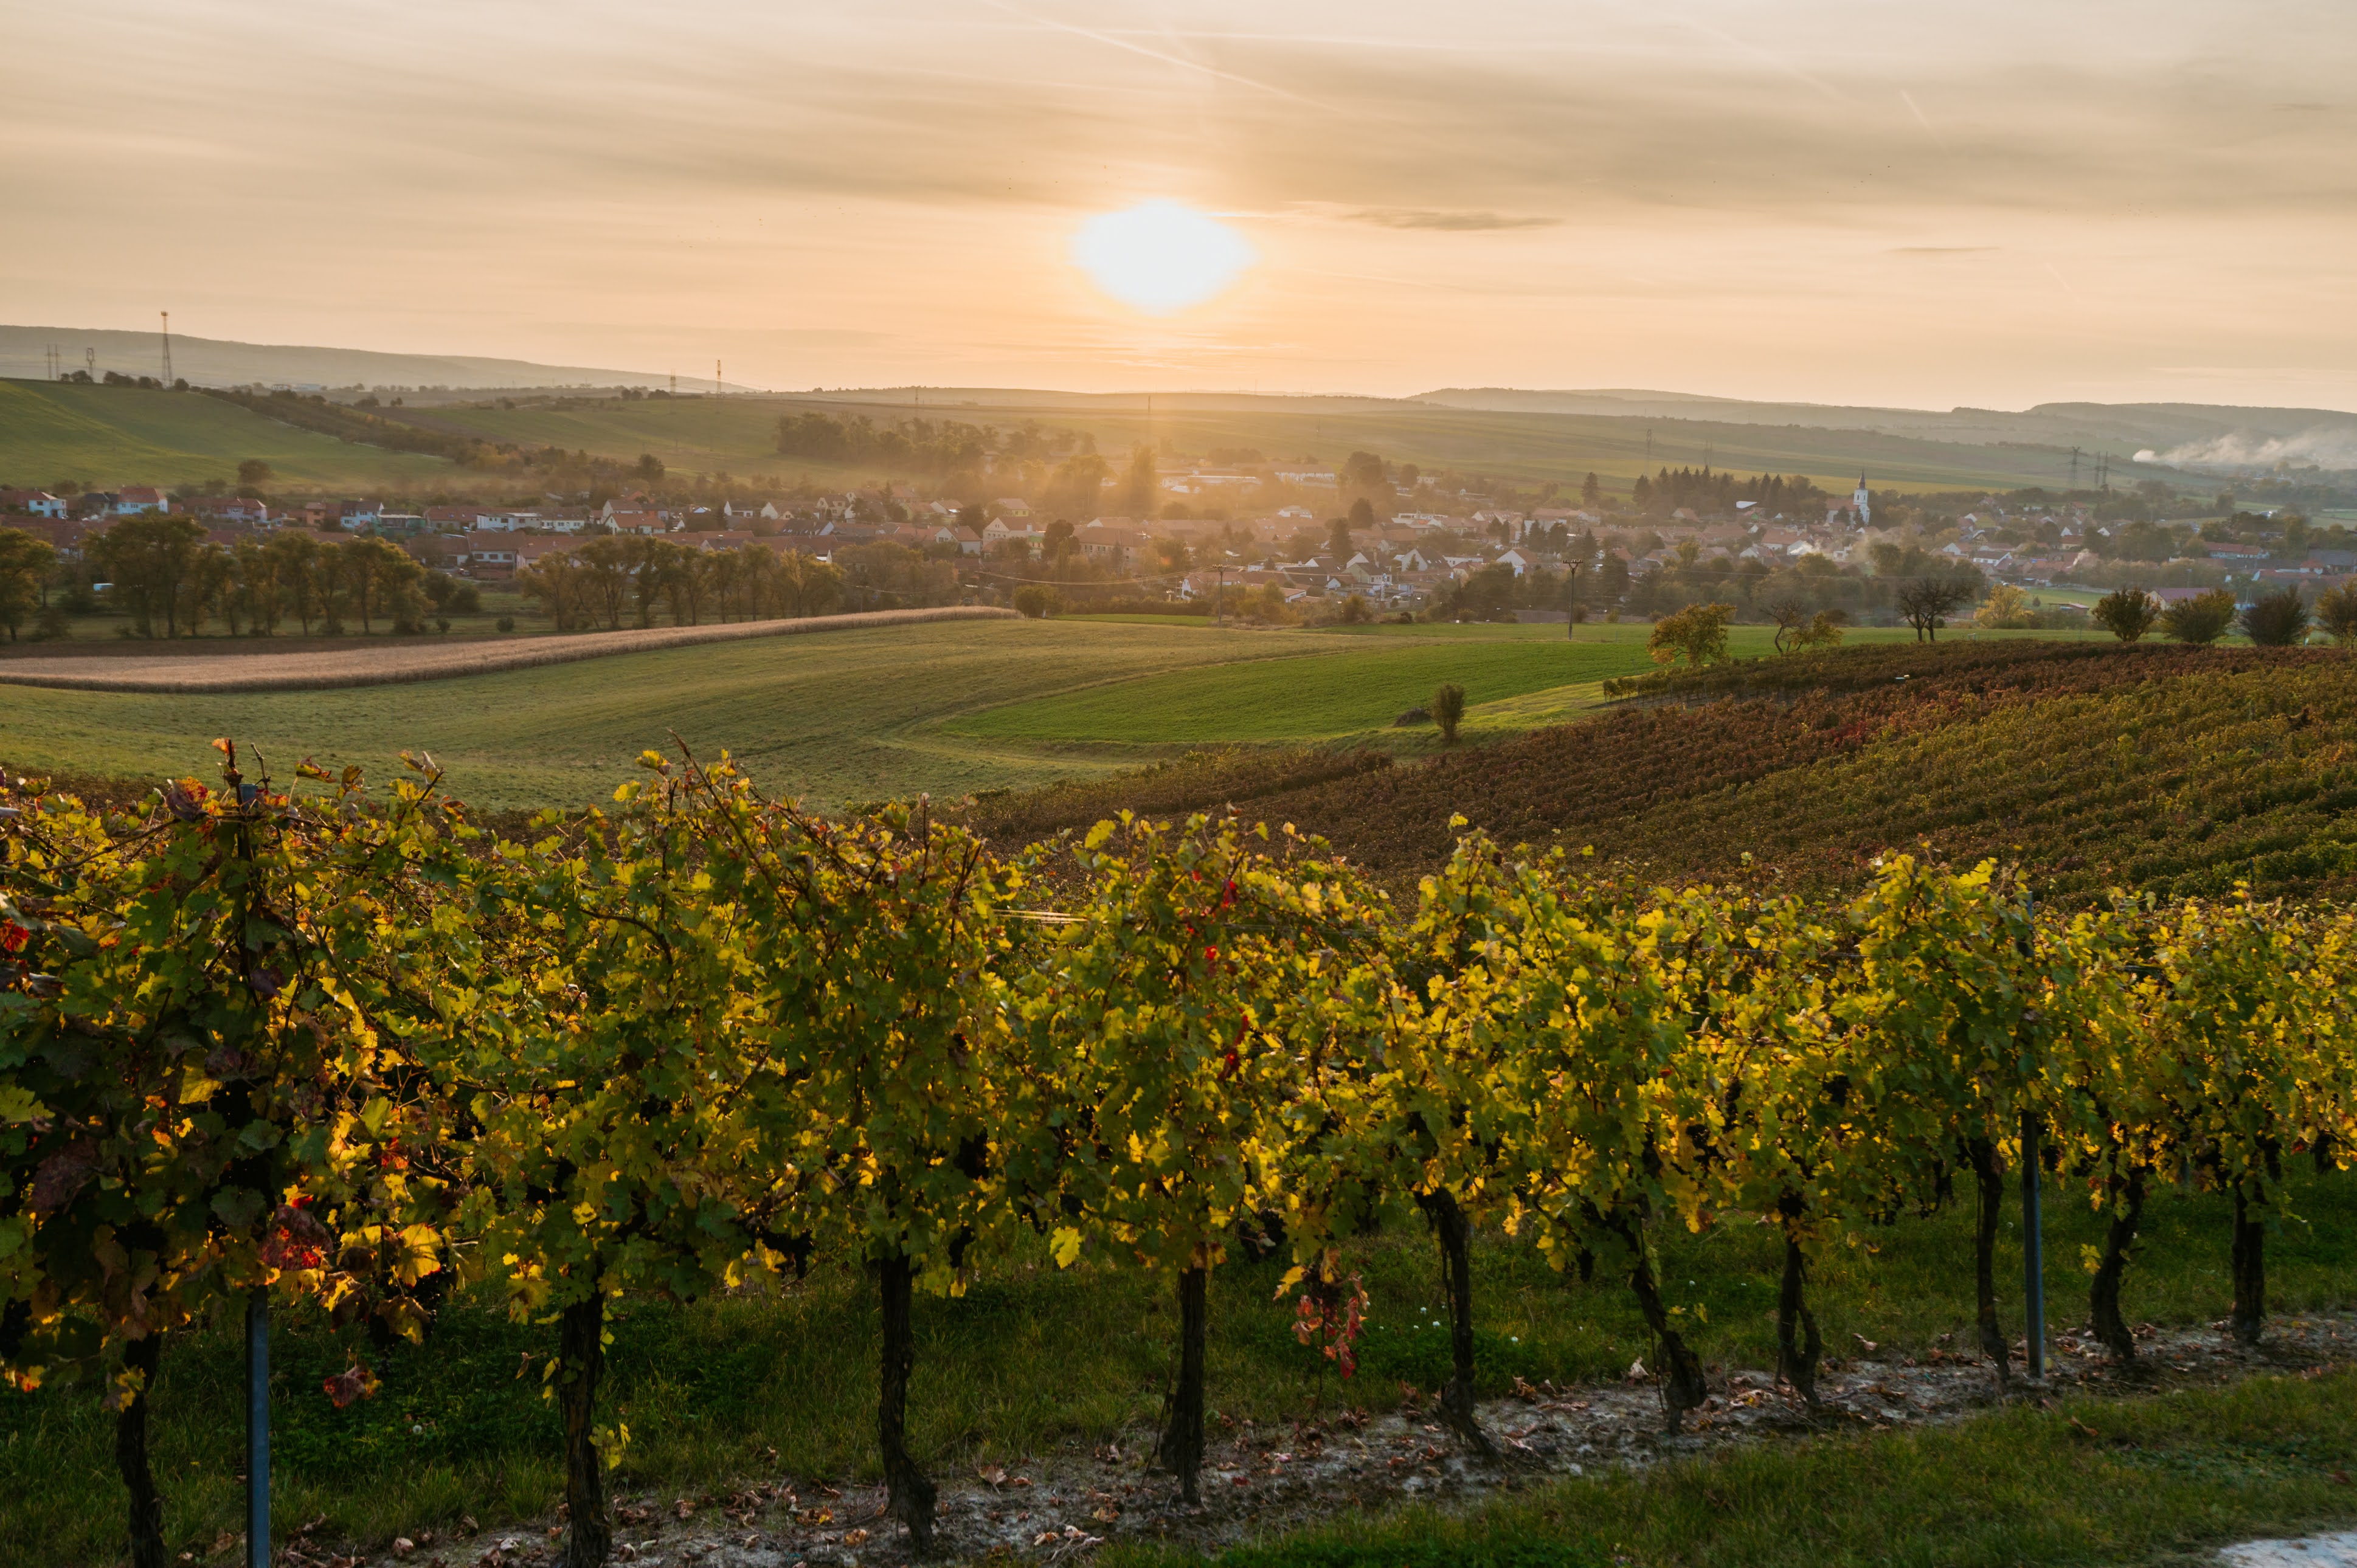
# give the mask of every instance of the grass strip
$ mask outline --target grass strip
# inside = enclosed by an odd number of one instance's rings
[[[2349,1466],[2357,1460],[2357,1374],[2345,1369],[2315,1379],[2263,1374],[2231,1386],[2125,1400],[2081,1400],[2004,1409],[1948,1427],[1765,1444],[1561,1484],[1454,1517],[1426,1509],[1374,1520],[1351,1518],[1220,1554],[1221,1568],[1836,1568],[1892,1563],[1912,1568],[2004,1568],[2021,1563],[2139,1563],[2187,1559],[2238,1539],[2294,1534],[2357,1520]],[[1203,1559],[1176,1552],[1120,1545],[1098,1557],[1105,1568],[1167,1568]]]

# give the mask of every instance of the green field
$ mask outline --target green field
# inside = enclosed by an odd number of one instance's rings
[[[268,420],[228,403],[192,392],[0,379],[0,484],[31,488],[54,487],[72,481],[90,486],[191,485],[214,480],[233,482],[239,462],[258,457],[271,465],[277,486],[343,490],[434,489],[447,486],[457,470],[445,459],[347,443]]]
[[[211,738],[234,735],[283,764],[303,757],[381,769],[405,749],[431,750],[463,800],[505,809],[604,800],[645,747],[665,746],[673,729],[705,754],[727,746],[770,785],[826,805],[926,792],[943,797],[1102,775],[1207,743],[1368,745],[1419,755],[1439,745],[1430,725],[1394,729],[1393,720],[1449,680],[1468,688],[1468,736],[1499,736],[1570,719],[1599,704],[1603,680],[1649,669],[1645,626],[1583,627],[1575,643],[1556,626],[1382,627],[1349,631],[1250,631],[1203,625],[987,621],[872,628],[709,645],[437,682],[300,693],[162,694],[59,691],[0,685],[0,760],[16,768],[145,779],[206,769]],[[1735,628],[1737,652],[1766,652],[1768,628]],[[1905,640],[1902,629],[1855,632],[1859,642]]]

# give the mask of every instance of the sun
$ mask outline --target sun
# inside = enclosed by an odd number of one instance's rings
[[[1071,256],[1103,294],[1148,314],[1166,315],[1200,304],[1227,290],[1259,257],[1252,244],[1233,229],[1173,200],[1158,199],[1088,220],[1073,239]]]

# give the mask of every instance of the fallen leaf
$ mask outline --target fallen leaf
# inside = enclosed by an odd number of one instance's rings
[[[870,1539],[870,1531],[865,1528],[857,1528],[843,1533],[842,1543],[847,1546],[856,1546],[864,1543]]]
[[[1878,1349],[1878,1342],[1868,1340],[1862,1336],[1854,1332],[1853,1337],[1864,1353],[1872,1354]]]
[[[408,1557],[415,1549],[415,1542],[406,1537],[397,1537],[392,1544],[392,1551],[396,1557]]]
[[[1006,1480],[1006,1474],[1003,1466],[991,1466],[977,1467],[976,1474],[979,1479],[995,1488],[1004,1485]]]

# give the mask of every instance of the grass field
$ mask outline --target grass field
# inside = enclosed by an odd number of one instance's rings
[[[1083,431],[1107,454],[1166,441],[1183,453],[1254,446],[1275,463],[1312,458],[1330,469],[1355,449],[1373,450],[1392,460],[1534,483],[1550,478],[1574,484],[1592,469],[1620,492],[1636,475],[1665,465],[1803,475],[1843,495],[1864,471],[1874,484],[1943,489],[2065,484],[2071,468],[2067,448],[1943,441],[1873,432],[1574,414],[1500,413],[1422,406],[1323,411],[1183,409],[1146,414],[1051,401],[977,408],[924,406],[922,415],[1010,427],[1028,421]],[[673,467],[834,480],[854,471],[776,454],[773,431],[780,414],[809,408],[888,422],[912,413],[908,404],[847,404],[822,399],[729,398],[621,403],[592,410],[465,408],[404,411],[402,416],[419,425],[499,441],[547,444],[625,458],[651,451]]]
[[[234,480],[238,464],[248,457],[264,459],[278,477],[273,483],[292,488],[350,490],[432,490],[448,483],[458,470],[445,459],[347,443],[268,420],[227,403],[192,392],[0,379],[0,484],[35,488],[58,486],[70,480],[109,489],[128,485],[178,485]]]
[[[524,1359],[548,1355],[553,1330],[467,1301],[447,1310],[427,1345],[372,1351],[361,1333],[293,1316],[275,1331],[273,1427],[280,1518],[328,1517],[320,1537],[375,1541],[473,1512],[490,1525],[544,1511],[558,1490],[559,1419]],[[856,1270],[828,1266],[775,1297],[740,1295],[684,1305],[630,1300],[616,1321],[601,1415],[630,1429],[630,1451],[617,1486],[694,1491],[754,1473],[835,1478],[872,1474],[877,1336],[873,1289]],[[1157,1419],[1176,1335],[1167,1281],[1086,1261],[1061,1272],[1022,1259],[991,1264],[962,1298],[918,1297],[910,1445],[937,1471],[1104,1441]],[[1418,1224],[1353,1240],[1346,1266],[1362,1275],[1372,1296],[1360,1376],[1344,1385],[1288,1331],[1292,1303],[1273,1296],[1285,1262],[1230,1263],[1212,1274],[1209,1398],[1217,1413],[1268,1424],[1341,1408],[1394,1409],[1404,1380],[1429,1391],[1448,1370],[1447,1334],[1428,1323],[1441,1298],[1432,1245]],[[1482,1396],[1503,1395],[1516,1376],[1570,1384],[1614,1379],[1650,1342],[1624,1283],[1552,1273],[1531,1247],[1484,1232],[1472,1255]],[[110,1420],[87,1389],[0,1395],[0,1487],[19,1541],[43,1545],[1,1560],[32,1568],[109,1561],[122,1528]],[[1888,1357],[1921,1356],[1972,1322],[1971,1204],[1878,1230],[1877,1248],[1837,1248],[1811,1273],[1810,1298],[1830,1348],[1873,1339]],[[165,1354],[151,1439],[168,1502],[167,1537],[177,1545],[233,1525],[240,1339],[229,1324],[173,1341]],[[1663,1226],[1661,1265],[1674,1302],[1695,1319],[1698,1353],[1727,1368],[1771,1369],[1779,1243],[1770,1229],[1728,1223],[1700,1236]],[[2123,1302],[2131,1320],[2200,1325],[2226,1310],[2229,1204],[2217,1197],[2157,1193]],[[2288,1316],[2357,1306],[2357,1176],[2313,1174],[2292,1171],[2297,1222],[2267,1241],[2270,1310]],[[2087,1295],[2079,1247],[2101,1239],[2100,1217],[2057,1187],[2046,1220],[2046,1294],[2057,1334],[2080,1323]],[[1372,1549],[1425,1523],[1345,1530],[1330,1559],[1273,1545],[1254,1563],[1444,1563]],[[1711,1461],[1740,1468],[1831,1465],[1860,1485],[1857,1445],[1813,1443]],[[318,1390],[360,1353],[383,1379],[374,1398],[335,1411]],[[2018,1231],[2007,1222],[1996,1251],[2005,1332],[2020,1331]],[[1900,1456],[1919,1444],[1993,1455],[1970,1438],[1928,1432],[1890,1440]],[[2225,1393],[2219,1431],[2266,1416]],[[2012,1412],[1986,1443],[2016,1442],[2038,1415]],[[1609,1507],[1618,1479],[1575,1491]],[[2343,1455],[2351,1436],[2345,1402],[2335,1418]],[[1765,1552],[1777,1532],[1753,1531],[1751,1552]],[[1913,1556],[1912,1563],[2014,1560]],[[2244,1427],[2244,1440],[2291,1436]]]
[[[673,728],[704,753],[728,746],[768,785],[829,804],[929,792],[941,798],[1093,776],[1215,742],[1367,744],[1413,755],[1438,747],[1432,727],[1392,728],[1393,720],[1449,680],[1469,689],[1468,735],[1500,736],[1565,720],[1599,703],[1602,680],[1650,669],[1643,626],[1583,627],[1575,644],[1556,627],[1383,627],[1347,631],[1249,631],[1189,623],[1150,625],[1053,622],[957,622],[706,646],[424,683],[326,691],[166,695],[0,687],[0,754],[12,768],[115,777],[155,777],[205,768],[212,737],[233,735],[288,764],[303,756],[382,769],[404,749],[426,748],[444,763],[461,799],[500,808],[603,800],[646,746],[662,746]],[[1738,651],[1765,651],[1767,628],[1736,628]],[[1905,631],[1865,631],[1861,640],[1905,639]]]

